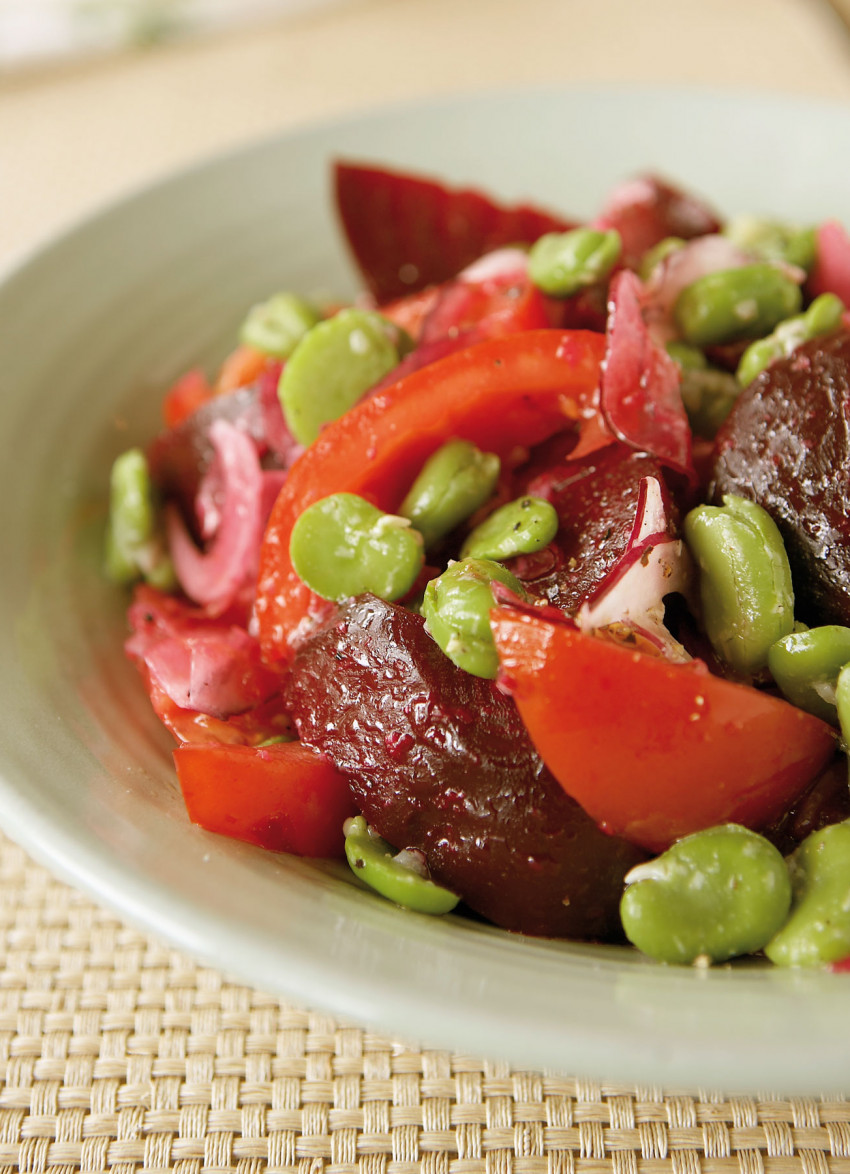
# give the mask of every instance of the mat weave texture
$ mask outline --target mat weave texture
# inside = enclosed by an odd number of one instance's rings
[[[509,1066],[445,1052],[417,1051],[245,987],[134,930],[30,861],[21,850],[0,836],[0,920],[3,956],[0,985],[0,1170],[58,1174],[104,1171],[133,1174],[151,1171],[322,1174],[716,1174],[850,1174],[850,1100],[728,1097],[609,1085],[512,1070]]]

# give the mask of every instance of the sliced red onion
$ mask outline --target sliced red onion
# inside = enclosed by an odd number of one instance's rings
[[[850,236],[839,222],[832,220],[821,224],[817,231],[817,259],[809,281],[809,291],[813,297],[828,292],[837,295],[850,309]]]
[[[222,719],[245,712],[270,697],[280,686],[279,676],[261,664],[257,643],[239,627],[187,636],[182,640],[177,638],[165,639],[154,645],[145,658],[149,671],[163,690],[178,706]]]
[[[664,597],[676,591],[687,595],[692,577],[690,557],[683,542],[672,537],[661,485],[655,477],[647,477],[642,480],[634,527],[625,552],[590,598],[582,604],[575,618],[582,631],[590,632],[616,624],[623,625],[646,640],[671,661],[684,661],[690,659],[683,647],[675,640],[664,624]]]
[[[663,486],[656,477],[647,476],[641,479],[638,492],[638,497],[633,528],[627,543],[626,552],[632,547],[641,545],[657,536],[673,537],[673,528],[670,520]]]
[[[274,696],[280,690],[280,673],[263,662],[258,641],[237,624],[220,619],[211,619],[201,610],[176,597],[168,596],[144,585],[137,588],[127,617],[133,632],[124,645],[128,656],[146,670],[149,681],[180,708],[222,719],[246,712]]]
[[[212,614],[218,614],[235,601],[242,588],[255,578],[262,527],[262,473],[254,444],[244,433],[225,420],[216,420],[211,425],[209,434],[221,475],[221,518],[214,538],[205,553],[197,548],[177,508],[171,504],[166,511],[167,536],[178,580],[189,598],[202,605]]]
[[[257,382],[258,401],[263,423],[264,436],[270,450],[280,463],[282,468],[287,469],[303,450],[303,446],[299,445],[286,424],[278,392],[282,362],[271,363],[261,374]]]
[[[518,248],[505,247],[486,254],[461,271],[456,280],[472,284],[487,284],[494,281],[498,286],[515,281],[524,281],[528,275],[528,257],[526,252]]]
[[[221,523],[221,513],[223,490],[220,462],[215,454],[199,483],[194,503],[194,510],[199,534],[204,542],[210,541],[218,530]]]
[[[673,321],[673,308],[681,292],[695,281],[709,273],[738,268],[751,263],[753,258],[724,236],[715,234],[694,239],[669,254],[656,265],[641,294],[641,300],[646,322],[655,341],[662,345],[676,336],[677,331]]]
[[[644,322],[641,306],[642,284],[635,274],[624,269],[612,278],[609,296],[609,316],[606,353],[600,378],[600,408],[609,425],[618,438],[636,450],[649,453],[690,479],[694,478],[691,449],[691,431],[681,398],[679,368],[664,350],[653,341]]]

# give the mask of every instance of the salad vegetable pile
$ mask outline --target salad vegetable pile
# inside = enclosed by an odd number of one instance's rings
[[[844,750],[850,726],[850,238],[836,221],[808,228],[747,216],[723,222],[702,200],[652,175],[622,183],[587,224],[388,170],[340,161],[333,172],[339,218],[366,285],[355,305],[319,305],[293,292],[277,292],[247,313],[237,345],[213,379],[192,369],[165,394],[162,433],[118,458],[112,472],[105,566],[114,582],[132,585],[127,652],[140,670],[156,713],[177,740],[174,761],[190,818],[204,828],[278,851],[347,858],[356,877],[385,897],[420,913],[444,914],[457,906],[507,929],[538,935],[631,943],[662,962],[707,964],[758,952],[780,965],[845,965],[850,955],[850,794]]]

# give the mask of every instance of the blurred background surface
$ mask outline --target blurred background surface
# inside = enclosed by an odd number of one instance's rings
[[[200,157],[291,126],[387,103],[446,93],[529,84],[605,82],[668,83],[787,92],[850,100],[849,0],[521,0],[0,0],[0,262],[115,197]]]

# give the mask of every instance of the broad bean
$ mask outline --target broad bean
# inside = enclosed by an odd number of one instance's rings
[[[151,481],[146,457],[140,448],[132,448],[117,457],[112,466],[110,477],[109,511],[105,539],[105,573],[114,583],[129,584],[140,578],[163,590],[172,590],[176,584],[173,566],[160,533],[153,485]]]
[[[639,277],[645,282],[650,280],[655,269],[667,258],[684,247],[686,242],[683,238],[672,236],[664,238],[644,253],[639,265]]]
[[[425,590],[421,610],[427,629],[445,654],[460,668],[476,676],[495,679],[498,669],[498,657],[490,628],[489,615],[495,603],[491,583],[498,580],[523,598],[525,593],[519,581],[504,567],[495,561],[468,558],[450,565],[443,574],[429,582]]]
[[[738,824],[726,824],[684,837],[658,857],[629,871],[620,911],[627,938],[648,956],[667,963],[719,962],[759,950],[770,941],[785,921],[791,902],[791,882],[782,855],[767,839]]]
[[[799,267],[807,272],[813,267],[816,255],[816,233],[814,228],[797,226],[749,215],[742,215],[731,219],[724,227],[722,234],[743,250],[766,262],[783,262]]]
[[[679,295],[674,306],[674,318],[682,338],[693,345],[704,346],[760,337],[770,331],[781,321],[800,310],[802,297],[799,285],[780,269],[768,264],[753,264],[737,268],[708,273],[687,286]]]
[[[793,890],[793,902],[789,918],[765,947],[765,953],[776,965],[802,967],[817,966],[850,957],[850,822],[841,822],[824,828],[809,835],[791,856],[790,867]]]
[[[303,445],[309,445],[315,440],[324,425],[340,417],[399,363],[399,333],[396,327],[376,313],[357,309],[346,309],[315,325],[303,335],[285,364],[281,373],[278,391],[286,421],[293,435]]]
[[[363,815],[348,819],[344,827],[346,857],[353,872],[370,887],[394,903],[418,912],[440,915],[450,912],[459,903],[459,897],[431,880],[426,870],[418,871],[413,866],[417,861],[413,853],[398,853],[369,827]]]
[[[742,389],[733,374],[716,368],[710,368],[706,365],[702,368],[682,369],[680,388],[683,403],[694,434],[712,440],[731,411]]]
[[[786,699],[800,708],[834,724],[837,720],[836,703],[836,691],[839,673],[850,660],[850,628],[837,625],[826,625],[802,631],[792,632],[776,641],[768,651],[768,667],[776,683]]]
[[[843,302],[835,294],[825,293],[816,298],[804,313],[793,316],[780,323],[770,335],[751,344],[742,356],[736,372],[736,379],[741,386],[746,386],[775,360],[789,355],[804,342],[831,332],[839,326],[845,309]]]
[[[461,547],[461,558],[474,558],[496,560],[504,560],[518,555],[536,553],[551,542],[558,530],[558,515],[551,503],[541,498],[527,496],[512,501],[499,508],[472,530]]]
[[[580,227],[564,233],[549,233],[541,237],[533,244],[529,253],[529,274],[534,284],[545,293],[555,297],[569,297],[586,287],[606,279],[619,259],[622,247],[620,235],[615,231],[603,231],[585,227]]]
[[[290,555],[295,572],[316,594],[338,602],[363,593],[370,593],[388,601],[398,599],[410,591],[425,561],[421,536],[405,518],[387,514],[356,494],[340,493],[319,500],[305,510],[294,525],[290,540]]]
[[[287,359],[305,334],[320,321],[321,316],[317,309],[304,299],[292,293],[282,292],[251,308],[240,329],[240,342],[275,358]]]
[[[755,503],[734,495],[724,495],[722,507],[699,505],[687,515],[684,524],[685,540],[700,569],[700,592],[704,628],[715,650],[734,669],[745,676],[755,674],[766,666],[770,647],[794,628],[794,598],[789,563],[779,531],[768,513]]]
[[[408,518],[422,535],[427,548],[432,546],[489,500],[495,490],[500,471],[500,460],[495,454],[482,452],[473,443],[460,439],[452,439],[433,454],[421,469],[400,507],[399,514]]]

